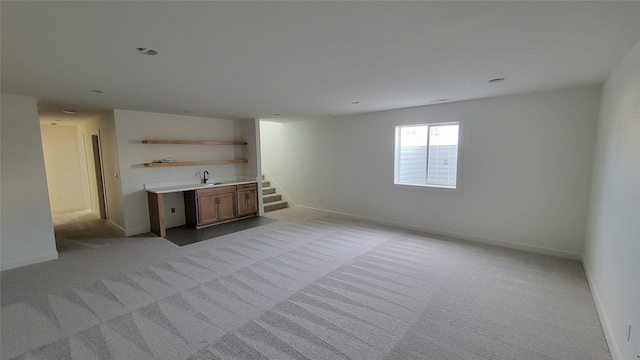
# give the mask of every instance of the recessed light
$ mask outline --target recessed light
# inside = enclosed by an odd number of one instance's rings
[[[157,51],[147,48],[136,48],[136,51],[141,54],[146,55],[157,55],[158,53]]]
[[[74,110],[63,109],[62,112],[66,114],[74,114],[77,112]]]
[[[324,114],[329,117],[333,116],[333,114]]]
[[[353,102],[350,103],[352,104],[358,104],[361,102],[357,101],[353,101]]]
[[[102,90],[92,89],[88,91],[95,93],[102,94],[103,92]]]
[[[187,110],[182,111],[187,114],[190,112]]]
[[[487,82],[492,83],[497,83],[505,81],[505,78],[493,78],[495,79],[491,79]]]

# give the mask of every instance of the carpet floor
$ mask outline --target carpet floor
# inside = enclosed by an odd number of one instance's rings
[[[110,359],[118,360],[172,359],[435,359],[561,359],[602,360],[611,359],[581,263],[564,259],[438,237],[334,217],[318,217],[294,223],[279,221],[276,225],[248,230],[223,243],[210,240],[180,248],[168,256],[166,252],[154,262],[130,267],[88,283],[79,282],[48,293],[31,293],[27,296],[2,296],[16,301],[1,304],[1,359]]]

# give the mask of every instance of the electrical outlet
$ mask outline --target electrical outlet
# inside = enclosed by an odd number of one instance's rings
[[[296,171],[300,171],[300,166],[298,165],[296,165],[295,168]]]
[[[176,209],[172,207],[171,209],[171,213],[175,213],[176,211]]]

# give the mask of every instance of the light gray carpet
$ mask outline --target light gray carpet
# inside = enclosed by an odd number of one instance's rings
[[[3,306],[1,310],[1,359],[138,359],[436,359],[584,359],[605,360],[610,356],[581,265],[577,262],[466,242],[439,239],[370,224],[331,218],[320,218],[262,232],[254,232],[232,243],[208,249],[206,243],[166,261],[115,274],[87,285],[35,296]]]

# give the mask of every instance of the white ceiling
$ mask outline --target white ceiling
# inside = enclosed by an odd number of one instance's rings
[[[1,1],[1,92],[38,97],[43,113],[54,114],[64,107],[78,110],[127,109],[222,118],[271,118],[278,112],[282,119],[351,114],[432,104],[434,100],[446,98],[455,101],[601,82],[640,37],[640,2],[551,2],[529,1],[493,2],[478,1],[464,2],[265,2],[157,2],[143,1],[21,2]],[[158,50],[156,57],[137,54],[137,46]],[[506,77],[504,83],[488,84],[489,78]],[[102,94],[91,93],[90,89],[103,90]]]

